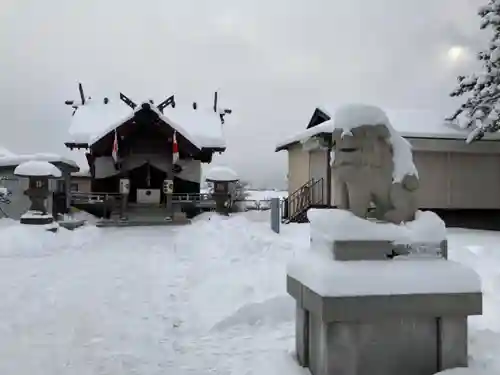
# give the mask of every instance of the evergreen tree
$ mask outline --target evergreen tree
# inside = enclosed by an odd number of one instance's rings
[[[492,31],[492,37],[488,48],[477,55],[483,67],[480,73],[467,76],[458,76],[459,85],[451,94],[452,97],[459,97],[463,95],[467,98],[457,111],[452,116],[446,119],[454,122],[460,120],[461,127],[469,129],[470,133],[467,139],[468,143],[482,138],[487,133],[497,132],[500,128],[500,0],[489,0],[488,4],[480,8],[478,13],[481,18],[481,29],[488,29]]]

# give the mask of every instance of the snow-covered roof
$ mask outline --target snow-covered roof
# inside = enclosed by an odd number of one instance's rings
[[[43,161],[51,163],[57,162],[66,164],[79,169],[79,168],[76,162],[70,159],[61,156],[56,154],[48,153],[24,154],[17,155],[12,153],[9,154],[11,155],[3,156],[0,153],[0,167],[16,166],[24,162],[34,160],[39,161]]]
[[[395,130],[399,132],[404,138],[423,138],[446,139],[453,139],[466,140],[469,133],[469,131],[447,123],[440,114],[430,110],[386,110],[385,112]],[[285,139],[277,144],[276,149],[278,151],[283,149],[292,144],[303,141],[318,134],[327,133],[331,133],[334,129],[334,121],[331,119],[314,127],[307,129]],[[500,140],[500,133],[486,134],[482,140]],[[334,117],[335,111],[331,109],[321,109],[331,117]]]
[[[134,116],[135,112],[141,110],[143,104],[150,101],[141,102],[134,111],[117,96],[112,96],[107,104],[99,100],[90,100],[78,108],[72,118],[69,130],[69,140],[65,143],[78,143],[91,145],[116,128]],[[169,106],[164,109],[163,114],[152,104],[151,109],[158,114],[160,118],[199,148],[225,148],[225,142],[219,115],[209,108],[198,107],[195,111],[192,106],[192,101],[175,99],[176,104],[175,108]]]
[[[60,178],[62,175],[61,171],[55,166],[49,162],[37,160],[29,160],[31,161],[24,162],[20,164],[15,168],[14,173],[15,175],[23,177],[35,176],[46,177],[51,177]]]
[[[89,170],[87,169],[71,173],[71,176],[74,177],[91,177],[91,174]]]
[[[236,172],[231,169],[227,167],[221,166],[217,166],[212,168],[206,173],[205,179],[208,181],[220,181],[225,182],[238,181],[239,177]]]
[[[0,146],[0,158],[3,157],[15,156],[15,154],[9,150],[5,148]]]

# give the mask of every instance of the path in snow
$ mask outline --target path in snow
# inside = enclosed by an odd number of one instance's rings
[[[56,235],[6,221],[0,221],[0,353],[0,374],[83,375],[232,374],[304,374],[308,373],[295,365],[290,354],[293,344],[293,303],[285,291],[285,265],[294,249],[308,247],[308,225],[284,225],[281,236],[271,233],[265,213],[248,213],[229,218],[203,215],[190,226],[175,228],[102,229],[87,227],[72,232],[62,231]],[[481,273],[485,291],[485,316],[470,319],[473,364],[500,372],[498,353],[500,349],[500,320],[496,317],[500,307],[498,292],[500,285],[500,255],[495,252],[500,233],[450,230],[450,257],[473,267]]]

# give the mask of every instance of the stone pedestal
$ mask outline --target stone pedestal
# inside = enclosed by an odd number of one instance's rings
[[[437,258],[422,260],[397,260],[354,262],[343,262],[324,259],[312,262],[297,260],[289,266],[287,278],[287,291],[296,301],[296,347],[298,362],[304,367],[308,367],[313,375],[431,375],[446,369],[467,366],[467,316],[480,315],[482,311],[482,297],[479,278],[474,272],[456,263]],[[303,272],[300,267],[309,269]]]
[[[52,215],[38,211],[29,211],[22,216],[21,215],[20,222],[21,224],[36,225],[41,225],[50,224],[54,222],[54,219]]]

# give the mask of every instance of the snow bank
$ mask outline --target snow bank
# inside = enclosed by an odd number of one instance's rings
[[[481,291],[481,282],[477,273],[470,269],[458,263],[437,258],[424,258],[401,261],[397,260],[379,261],[325,261],[323,256],[310,252],[297,256],[287,267],[287,274],[322,296],[336,297],[347,296],[382,295],[431,294],[458,293],[475,293]]]
[[[349,211],[337,209],[310,209],[307,214],[310,223],[311,233],[311,238],[315,241],[324,241],[330,243],[334,241],[369,240],[389,241],[399,244],[428,243],[439,243],[446,238],[446,227],[444,222],[434,213],[430,211],[418,211],[414,221],[398,225],[390,223],[383,223],[359,218]]]
[[[61,171],[55,166],[49,162],[45,161],[35,160],[31,160],[20,164],[15,168],[14,173],[15,175],[24,177],[35,176],[39,176],[41,177],[45,176],[50,177],[60,178],[62,175]]]
[[[451,369],[440,372],[435,374],[436,375],[497,375],[497,373],[492,371],[488,371],[483,369],[475,368],[454,368],[456,369]]]
[[[222,166],[218,166],[210,169],[207,173],[205,179],[208,181],[217,181],[228,182],[240,180],[236,172],[231,169],[227,167]]]
[[[352,130],[358,127],[370,125],[385,125],[390,133],[390,140],[393,150],[393,161],[394,165],[393,178],[394,182],[401,182],[406,175],[413,175],[418,177],[418,172],[414,164],[413,159],[412,148],[409,142],[405,139],[393,128],[389,119],[383,110],[374,106],[362,104],[350,104],[339,108],[335,113],[334,120],[334,128],[339,129],[343,131],[342,136],[347,135],[352,135]]]
[[[97,228],[93,226],[85,226],[72,231],[60,227],[56,233],[48,231],[46,225],[29,225],[21,224],[17,221],[10,219],[0,219],[0,236],[2,243],[0,247],[0,258],[9,257],[36,257],[53,255],[57,253],[76,250],[95,240],[102,232]]]

